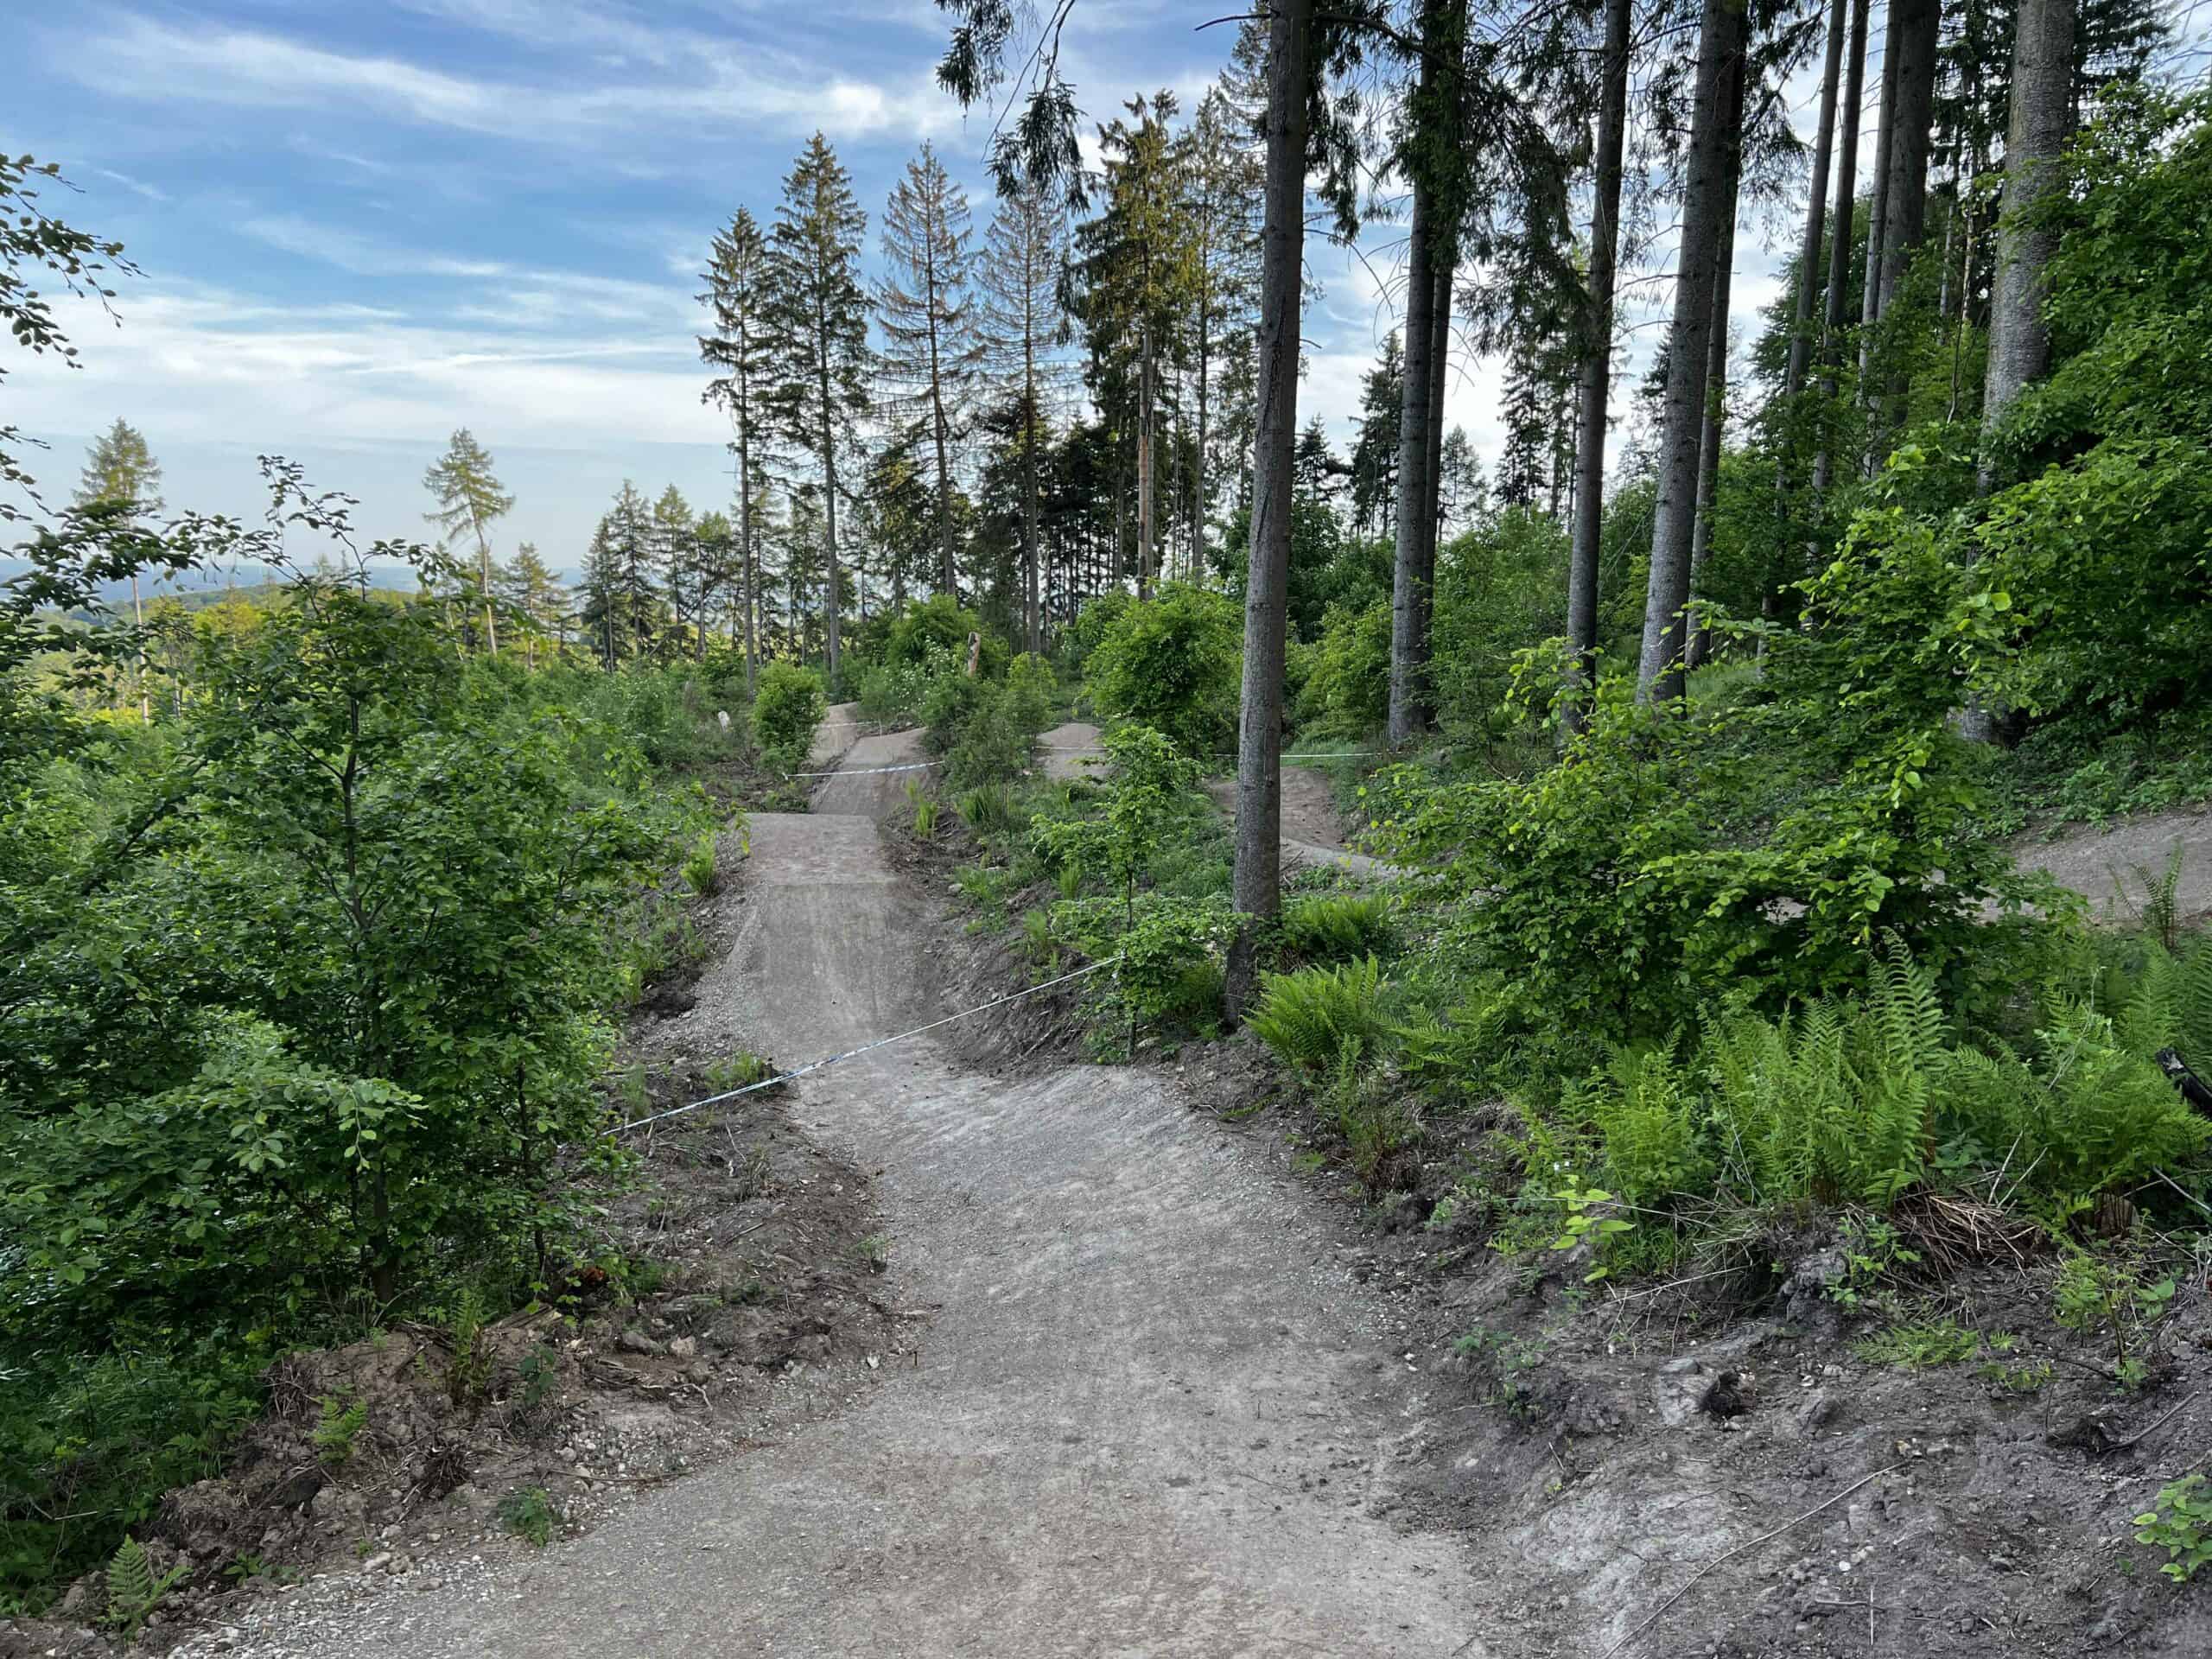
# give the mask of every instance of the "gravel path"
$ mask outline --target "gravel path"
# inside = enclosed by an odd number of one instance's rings
[[[587,1536],[528,1555],[505,1545],[419,1591],[380,1582],[373,1591],[276,1602],[232,1651],[326,1659],[748,1655],[1077,1656],[1481,1656],[1477,1584],[1461,1544],[1378,1519],[1396,1437],[1414,1433],[1398,1341],[1339,1262],[1334,1220],[1146,1072],[1084,1066],[999,1082],[922,1039],[877,1051],[801,1084],[800,1118],[880,1171],[892,1263],[886,1294],[904,1306],[933,1306],[917,1366],[872,1373],[847,1412],[640,1499]],[[933,1016],[932,917],[888,865],[871,811],[904,806],[898,772],[825,783],[811,815],[753,818],[750,925],[736,951],[698,985],[699,1013],[760,1034],[779,1058],[826,1055]],[[915,747],[906,734],[855,742],[846,768],[899,764]]]

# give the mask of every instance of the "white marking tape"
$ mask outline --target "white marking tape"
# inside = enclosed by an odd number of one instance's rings
[[[799,1078],[860,1055],[915,1037],[980,1013],[1117,964],[1122,959],[1120,954],[1033,986],[1018,990],[914,1028],[877,1039],[849,1050],[814,1061],[770,1078],[616,1126],[605,1132],[612,1136]]]
[[[806,772],[785,775],[792,779],[816,779],[878,774],[930,769],[940,764],[933,761],[868,768],[841,768],[829,771]]]

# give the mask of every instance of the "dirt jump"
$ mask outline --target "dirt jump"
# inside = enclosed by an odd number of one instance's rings
[[[798,1117],[878,1176],[889,1232],[885,1297],[917,1313],[918,1355],[861,1375],[848,1409],[640,1499],[585,1535],[411,1592],[395,1587],[319,1617],[289,1647],[251,1644],[251,1652],[426,1658],[632,1655],[1267,1656],[1479,1656],[1480,1599],[1463,1544],[1382,1516],[1409,1395],[1393,1331],[1333,1253],[1342,1236],[1330,1216],[1175,1094],[1156,1073],[1084,1065],[995,1079],[927,1036],[875,1051],[802,1081]],[[855,740],[807,816],[760,815],[751,821],[750,918],[737,949],[698,984],[698,1014],[757,1034],[785,1062],[832,1054],[942,1015],[931,950],[939,920],[889,862],[874,815],[904,809],[901,766],[919,755],[915,734]]]

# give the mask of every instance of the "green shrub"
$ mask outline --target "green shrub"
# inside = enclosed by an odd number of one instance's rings
[[[1360,963],[1306,969],[1292,974],[1265,976],[1259,1003],[1248,1021],[1254,1033],[1281,1058],[1313,1071],[1333,1066],[1348,1049],[1371,1053],[1391,1029],[1382,1006],[1380,967],[1370,956]]]
[[[1695,1084],[1664,1049],[1618,1050],[1603,1084],[1568,1098],[1584,1107],[1601,1137],[1610,1185],[1632,1203],[1649,1205],[1700,1188],[1708,1173],[1708,1161],[1700,1143],[1700,1099]]]
[[[1301,720],[1311,722],[1330,721],[1347,729],[1365,730],[1382,727],[1388,715],[1392,618],[1389,602],[1382,600],[1357,611],[1330,607],[1320,639],[1316,642],[1297,706]]]
[[[2169,1558],[2159,1571],[2177,1583],[2190,1581],[2212,1561],[2212,1494],[2205,1491],[2205,1476],[2192,1473],[2162,1488],[2150,1510],[2133,1517],[2138,1542],[2164,1549]]]
[[[1355,1039],[1340,1049],[1319,1101],[1322,1116],[1344,1140],[1351,1167],[1361,1184],[1373,1192],[1404,1184],[1397,1178],[1412,1172],[1402,1168],[1399,1155],[1418,1142],[1422,1128],[1410,1094],[1401,1081],[1364,1064],[1360,1043]]]
[[[320,1459],[327,1466],[341,1466],[352,1459],[355,1439],[367,1421],[367,1404],[361,1401],[346,1402],[335,1395],[326,1395],[320,1400],[320,1418],[311,1434]]]
[[[680,873],[693,892],[703,896],[715,891],[717,880],[717,836],[712,830],[701,833],[683,861]]]
[[[537,1548],[546,1545],[563,1517],[544,1488],[533,1487],[513,1490],[500,1499],[496,1513],[504,1529]]]
[[[107,1609],[104,1623],[133,1642],[167,1595],[190,1572],[190,1561],[181,1562],[156,1577],[143,1547],[127,1534],[109,1563],[106,1572]]]
[[[787,773],[803,769],[817,731],[827,709],[822,678],[812,670],[786,662],[773,662],[760,669],[753,713],[753,727],[767,764]]]
[[[1388,954],[1395,939],[1391,901],[1382,894],[1319,893],[1300,895],[1285,904],[1280,923],[1284,943],[1300,957],[1314,963],[1351,961],[1371,955]]]
[[[1224,594],[1168,582],[1153,601],[1117,610],[1087,660],[1086,681],[1101,712],[1161,731],[1188,753],[1206,754],[1225,750],[1233,740],[1239,691],[1243,619],[1235,604]]]
[[[955,801],[956,810],[964,823],[980,834],[1011,835],[1025,826],[1011,788],[1003,784],[988,784],[965,790]]]

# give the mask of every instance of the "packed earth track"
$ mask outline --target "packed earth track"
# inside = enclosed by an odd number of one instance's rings
[[[1157,1072],[1065,1065],[1001,1080],[925,1037],[867,1054],[801,1083],[798,1118],[877,1176],[889,1229],[887,1296],[925,1318],[914,1358],[873,1371],[849,1409],[639,1500],[586,1535],[413,1591],[397,1582],[305,1622],[271,1607],[235,1651],[306,1656],[850,1655],[1478,1656],[1479,1597],[1463,1543],[1383,1517],[1397,1446],[1417,1433],[1411,1388],[1380,1300],[1354,1283],[1338,1255],[1340,1221],[1181,1098]],[[696,1015],[758,1033],[779,1058],[836,1052],[940,1014],[933,915],[893,868],[874,815],[903,799],[899,772],[856,775],[914,753],[911,733],[857,741],[809,815],[753,819],[749,919],[736,950],[699,983]]]

